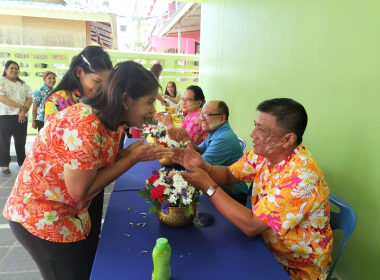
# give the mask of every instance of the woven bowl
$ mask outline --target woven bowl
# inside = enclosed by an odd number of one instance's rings
[[[169,157],[165,157],[159,160],[160,164],[164,167],[171,168],[179,167],[180,165],[176,163],[175,163],[171,160],[173,159]]]
[[[197,204],[192,204],[194,211],[194,213],[188,217],[185,216],[185,213],[186,207],[169,207],[169,214],[165,214],[161,211],[156,211],[156,215],[159,221],[163,224],[170,227],[181,227],[186,226],[192,223],[196,214],[197,206]]]

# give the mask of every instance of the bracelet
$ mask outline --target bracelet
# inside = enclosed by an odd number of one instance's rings
[[[189,140],[185,142],[184,145],[185,147],[189,144],[193,142],[190,140]]]
[[[208,174],[211,168],[211,164],[209,163],[208,163],[209,164],[209,168],[208,168],[207,172]]]

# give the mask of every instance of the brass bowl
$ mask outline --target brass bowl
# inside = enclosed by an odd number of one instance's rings
[[[159,140],[155,137],[147,136],[146,139],[147,143],[157,143],[158,141]]]
[[[176,163],[175,163],[171,160],[173,159],[169,157],[165,157],[159,160],[160,164],[164,167],[172,168],[179,167],[180,165]]]
[[[156,215],[159,221],[163,224],[170,227],[181,227],[186,226],[192,223],[196,214],[197,206],[197,204],[192,204],[193,210],[194,208],[194,213],[188,217],[185,216],[185,213],[186,207],[169,207],[169,214],[165,214],[161,211],[156,211]]]

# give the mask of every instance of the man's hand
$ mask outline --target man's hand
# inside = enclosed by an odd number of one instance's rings
[[[190,170],[191,166],[199,167],[200,168],[207,171],[209,164],[204,161],[202,157],[199,153],[192,149],[178,148],[174,148],[174,154],[172,157],[172,161],[181,165],[187,169],[188,170]]]
[[[201,169],[192,165],[188,165],[187,169],[192,172],[181,172],[181,174],[185,179],[188,183],[195,187],[198,190],[200,190],[205,193],[208,189],[211,186],[215,185],[215,183],[204,170]]]
[[[185,142],[190,140],[190,135],[189,137],[187,130],[181,127],[175,128],[177,127],[171,127],[167,129],[167,133],[169,138],[171,139],[179,142],[180,141]]]

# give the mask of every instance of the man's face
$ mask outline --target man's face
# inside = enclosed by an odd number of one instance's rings
[[[263,156],[267,158],[274,158],[284,150],[283,143],[285,133],[283,132],[281,128],[277,127],[276,122],[276,118],[272,115],[267,113],[259,112],[255,120],[255,127],[250,135],[253,139],[253,149],[255,154]]]
[[[202,129],[204,131],[211,134],[221,127],[223,125],[222,118],[223,120],[223,115],[221,115],[218,108],[217,109],[218,103],[219,102],[211,101],[205,104],[202,109],[201,114],[212,114],[204,117],[200,117]]]

